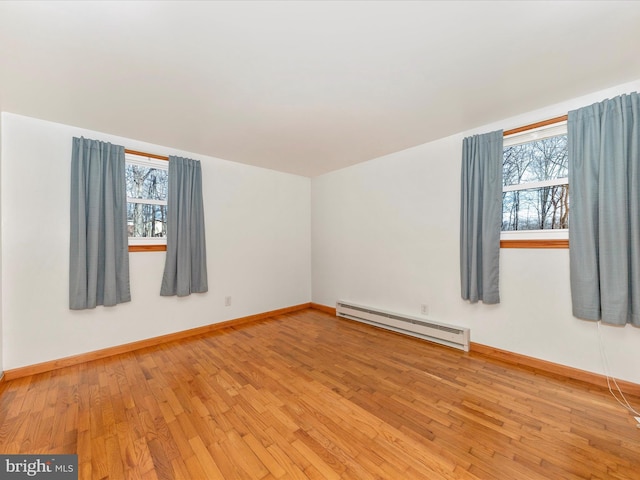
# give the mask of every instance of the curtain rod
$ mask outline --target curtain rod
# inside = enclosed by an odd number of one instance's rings
[[[169,160],[168,156],[164,156],[138,151],[127,149],[125,149],[125,153],[151,158],[168,161]]]
[[[536,123],[515,128],[510,130],[504,131],[503,136],[507,136],[515,134],[553,124],[562,122],[568,120],[568,115],[561,116],[542,121]]]

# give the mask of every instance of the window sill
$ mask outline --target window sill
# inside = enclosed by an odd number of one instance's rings
[[[569,249],[569,239],[522,239],[520,240],[500,240],[500,248],[512,248],[535,249],[543,248],[548,249]]]
[[[129,245],[128,250],[130,252],[140,252],[161,251],[166,251],[166,245]]]

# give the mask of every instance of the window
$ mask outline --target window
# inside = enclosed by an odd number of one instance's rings
[[[569,224],[569,198],[567,136],[566,121],[505,136],[504,140],[502,224],[501,240],[561,240],[565,242],[554,246],[566,246]],[[549,244],[536,246],[553,246]]]
[[[166,245],[167,198],[168,186],[168,162],[131,154],[126,154],[127,223],[130,250],[164,250]]]

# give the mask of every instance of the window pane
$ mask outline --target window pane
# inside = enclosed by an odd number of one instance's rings
[[[504,148],[503,175],[503,186],[516,185],[521,183],[549,180],[568,177],[567,135],[566,134]]]
[[[166,237],[166,229],[167,209],[167,205],[155,205],[136,203],[127,203],[127,215],[128,237]]]
[[[569,228],[569,185],[559,185],[533,189],[522,190],[507,192],[503,192],[503,214],[502,231],[550,229],[564,229]]]
[[[127,197],[134,198],[160,200],[167,200],[168,175],[168,171],[161,169],[152,168],[131,164],[126,164],[126,175]]]

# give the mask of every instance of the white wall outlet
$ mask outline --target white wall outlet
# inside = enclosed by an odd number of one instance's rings
[[[225,306],[231,306],[232,302],[232,297],[230,296],[226,296],[225,299]]]
[[[428,315],[429,313],[429,308],[427,304],[422,304],[421,306],[420,313],[423,315]]]

